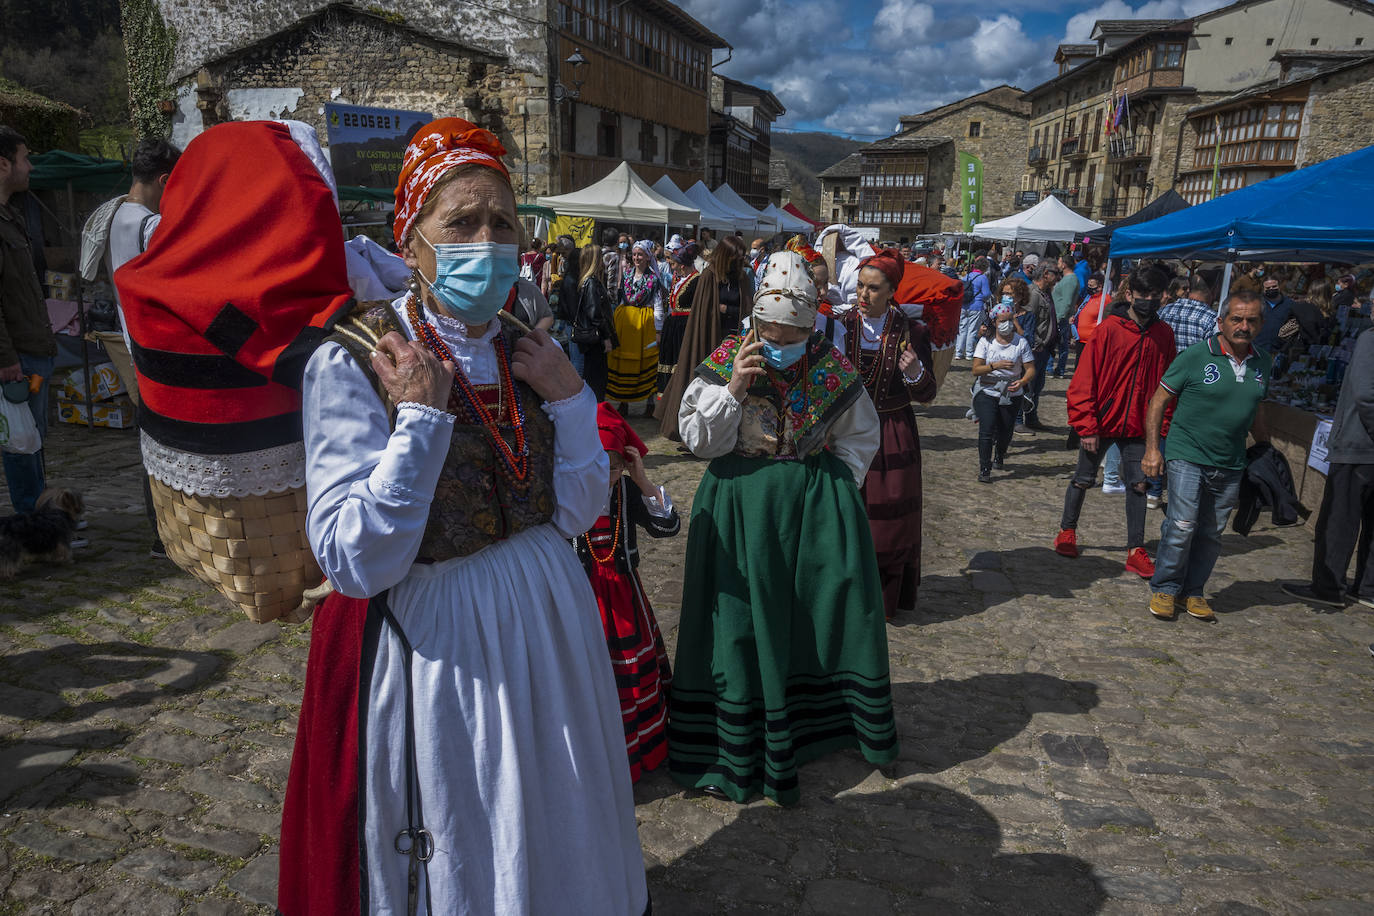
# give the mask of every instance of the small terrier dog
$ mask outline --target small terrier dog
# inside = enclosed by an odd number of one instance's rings
[[[44,490],[37,500],[33,511],[0,518],[0,581],[12,580],[27,561],[43,561],[59,564],[72,563],[71,544],[79,522],[84,513],[84,502],[80,493],[74,490],[54,487]]]

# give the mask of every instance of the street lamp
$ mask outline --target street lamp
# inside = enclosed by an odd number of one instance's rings
[[[554,102],[560,102],[566,99],[575,99],[579,97],[581,87],[585,81],[581,74],[582,70],[588,63],[585,57],[581,54],[580,49],[575,48],[572,54],[564,61],[571,69],[571,80],[573,88],[569,89],[563,85],[560,81],[556,81],[553,90]]]

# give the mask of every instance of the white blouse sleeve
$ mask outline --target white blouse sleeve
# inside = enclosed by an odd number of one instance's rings
[[[653,306],[654,314],[654,327],[656,332],[661,332],[667,315],[668,297],[663,294],[661,290],[656,290]]]
[[[865,393],[837,418],[831,429],[831,451],[849,467],[857,484],[862,485],[869,467],[880,448],[881,434],[879,418],[872,399]]]
[[[737,441],[742,406],[729,391],[727,386],[711,383],[698,377],[693,379],[684,393],[679,410],[679,432],[684,443],[697,457],[709,459],[722,456],[732,451]]]
[[[308,505],[307,534],[321,569],[341,594],[358,598],[375,596],[403,580],[419,551],[436,485],[450,447],[453,417],[445,412],[411,403],[399,406],[396,429],[391,431],[387,409],[353,358],[340,345],[329,343],[317,350],[307,365],[302,392]]]
[[[554,469],[555,509],[552,522],[562,536],[569,539],[577,537],[591,528],[601,514],[606,499],[609,474],[609,460],[601,442],[596,421],[597,402],[591,389],[585,385],[579,393],[561,401],[544,403],[543,408],[555,425],[555,465]]]

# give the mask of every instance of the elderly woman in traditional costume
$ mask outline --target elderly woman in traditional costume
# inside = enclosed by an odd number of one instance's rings
[[[894,295],[906,267],[896,250],[885,249],[861,262],[857,275],[857,308],[846,316],[846,348],[881,419],[881,446],[863,483],[863,493],[882,580],[884,612],[890,621],[898,611],[915,609],[920,576],[922,491],[920,442],[912,405],[933,400],[937,387],[933,370],[929,337],[923,323],[909,319],[894,303]]]
[[[681,403],[681,438],[697,456],[711,460],[692,505],[673,689],[670,696],[669,767],[675,781],[742,803],[757,792],[786,805],[799,800],[798,766],[834,750],[855,747],[875,766],[890,763],[897,755],[880,581],[858,487],[878,446],[879,418],[852,366],[815,327],[817,295],[799,254],[773,254],[753,305],[751,331],[742,338],[729,337],[698,367]]]
[[[632,248],[630,267],[624,271],[619,290],[615,292],[619,303],[614,315],[617,344],[608,357],[607,401],[619,401],[621,414],[628,413],[629,405],[646,402],[644,416],[651,416],[657,391],[658,351],[654,323],[655,309],[663,293],[653,257],[653,241],[640,239]]]
[[[617,696],[593,592],[568,540],[590,528],[605,505],[609,465],[595,431],[596,401],[548,334],[526,329],[501,311],[516,281],[518,226],[515,201],[499,140],[464,120],[446,117],[419,130],[406,151],[396,194],[395,239],[413,275],[412,292],[387,305],[354,313],[309,361],[303,388],[310,542],[336,593],[317,613],[283,829],[279,907],[282,913],[601,913],[640,916],[648,902]]]

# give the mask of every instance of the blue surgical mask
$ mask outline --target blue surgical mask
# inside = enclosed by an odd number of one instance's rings
[[[1010,307],[1014,306],[1014,298],[1010,295],[1003,295],[1000,300],[1000,304]]]
[[[620,242],[618,248],[622,251],[627,251],[630,247],[629,243],[625,242]]]
[[[495,318],[504,306],[518,278],[518,246],[514,244],[501,244],[490,242],[443,244],[434,245],[416,229],[416,235],[436,252],[436,276],[433,282],[426,281],[430,290],[457,319],[468,325],[483,325]]]
[[[804,356],[807,348],[807,341],[804,340],[793,344],[779,345],[763,339],[762,355],[766,363],[774,369],[786,369],[793,365]]]

